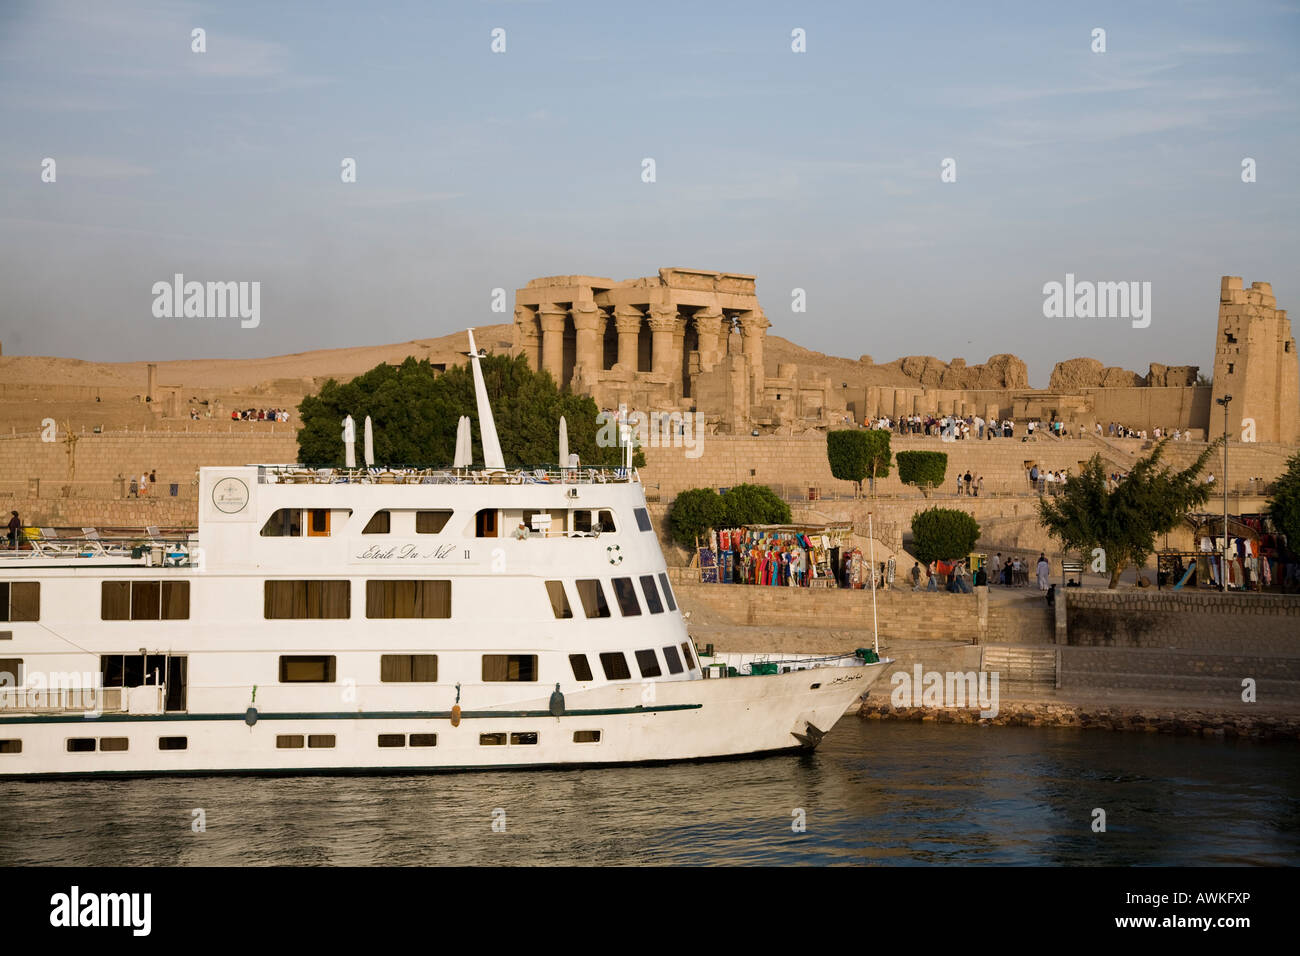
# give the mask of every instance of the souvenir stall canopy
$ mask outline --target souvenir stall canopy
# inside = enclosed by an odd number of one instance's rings
[[[1223,558],[1225,521],[1222,515],[1199,514],[1186,516],[1185,521],[1193,527],[1193,536],[1196,543],[1195,560],[1196,564],[1195,579],[1198,587],[1221,588],[1226,575],[1228,590],[1258,590],[1271,585],[1275,568],[1261,552],[1259,534],[1256,529],[1230,515],[1227,519],[1228,551],[1229,555],[1226,566]],[[1183,578],[1188,574],[1185,569],[1178,577]],[[1176,586],[1179,580],[1169,582]],[[1177,573],[1176,561],[1173,570]]]
[[[836,522],[825,524],[757,525],[716,530],[710,533],[709,545],[699,549],[698,556],[702,582],[731,583],[769,586],[822,587],[863,586],[843,583],[845,570],[856,571],[860,581],[866,581],[866,563],[859,550],[852,547],[852,522]]]

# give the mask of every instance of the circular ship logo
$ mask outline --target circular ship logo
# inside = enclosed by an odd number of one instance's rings
[[[213,503],[218,510],[227,514],[234,514],[244,510],[250,497],[246,484],[238,478],[229,477],[220,480],[214,487],[212,495]]]

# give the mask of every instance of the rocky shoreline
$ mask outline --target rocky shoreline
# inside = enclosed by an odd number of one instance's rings
[[[1300,739],[1300,714],[1272,713],[1249,714],[1162,708],[1138,709],[1127,707],[1032,701],[1001,701],[997,716],[981,719],[978,709],[934,707],[895,707],[888,702],[867,699],[857,714],[862,719],[1031,727],[1061,727],[1223,738],[1274,739]]]

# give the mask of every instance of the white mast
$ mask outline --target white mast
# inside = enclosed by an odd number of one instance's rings
[[[868,511],[869,535],[870,571],[872,584],[873,630],[874,649],[879,659],[878,625],[876,599],[875,575],[876,571],[874,557],[874,533],[872,519],[872,512]]]
[[[475,389],[480,432],[484,456],[484,467],[491,469],[504,469],[504,462],[481,370],[480,358],[487,353],[478,351],[475,343],[472,328],[468,332],[471,360]]]

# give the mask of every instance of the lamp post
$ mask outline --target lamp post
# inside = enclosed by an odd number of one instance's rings
[[[1229,404],[1233,398],[1229,393],[1214,401],[1224,408],[1225,421],[1224,432],[1224,448],[1223,473],[1221,479],[1223,483],[1223,565],[1221,571],[1221,589],[1226,594],[1228,583],[1228,496],[1227,473],[1228,429],[1228,418]]]

